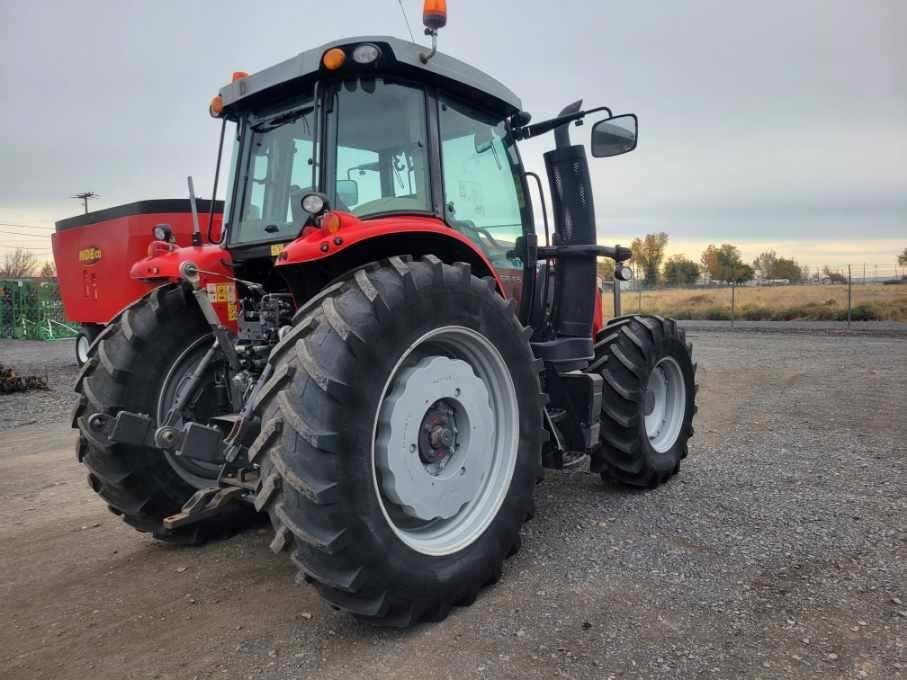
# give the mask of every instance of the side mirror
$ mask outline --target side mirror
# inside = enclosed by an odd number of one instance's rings
[[[638,122],[635,114],[626,114],[600,121],[593,126],[591,138],[591,152],[594,157],[607,157],[620,155],[634,150],[637,145]]]
[[[347,207],[359,204],[359,193],[358,182],[355,180],[337,180],[336,185],[336,192],[338,201]]]

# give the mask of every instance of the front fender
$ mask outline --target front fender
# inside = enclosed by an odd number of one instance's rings
[[[149,252],[159,251],[135,263],[130,270],[130,277],[149,283],[177,282],[181,280],[180,268],[184,262],[191,262],[199,268],[200,285],[206,289],[210,300],[222,324],[233,332],[237,332],[237,313],[238,297],[232,271],[232,259],[230,253],[220,246],[209,245],[175,248],[161,242],[153,242],[149,248]]]
[[[389,217],[361,220],[351,213],[333,211],[329,217],[339,217],[339,228],[331,234],[322,228],[307,228],[304,234],[284,247],[276,262],[278,268],[324,260],[344,252],[358,245],[393,235],[411,234],[415,237],[428,234],[450,239],[471,251],[475,258],[481,261],[494,278],[499,292],[507,298],[506,289],[497,270],[488,257],[474,242],[439,219],[432,217],[412,215],[397,215]],[[328,223],[326,218],[322,223]]]

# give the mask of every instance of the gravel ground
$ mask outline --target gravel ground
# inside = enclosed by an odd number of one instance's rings
[[[682,327],[696,331],[725,332],[748,332],[823,335],[833,335],[885,337],[898,337],[907,338],[907,323],[887,321],[852,322],[849,327],[846,322],[834,321],[736,321],[733,325],[728,321],[694,321],[680,321]]]
[[[13,396],[19,410],[42,422],[0,435],[0,643],[0,676],[7,678],[403,678],[635,678],[907,678],[907,338],[692,331],[701,382],[696,438],[679,478],[653,492],[628,491],[581,472],[549,473],[537,492],[538,514],[524,529],[523,551],[509,561],[502,580],[469,608],[455,610],[447,621],[400,632],[368,628],[322,604],[311,587],[293,585],[291,565],[267,551],[268,530],[257,530],[199,549],[175,549],[134,533],[109,514],[86,487],[71,450],[73,434],[53,421],[68,409],[68,393]],[[47,360],[62,374],[72,347],[45,345]],[[0,405],[6,415],[16,411],[7,397]]]
[[[30,391],[26,397],[21,393],[0,395],[0,432],[32,424],[65,421],[75,400],[72,388],[79,370],[75,361],[74,340],[69,339],[52,342],[22,341],[0,339],[0,363],[15,370],[17,374],[47,376],[49,391]]]

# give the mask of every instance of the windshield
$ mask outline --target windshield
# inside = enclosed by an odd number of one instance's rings
[[[429,174],[428,167],[425,95],[420,88],[391,82],[380,79],[343,82],[333,98],[331,109],[333,113],[331,130],[335,136],[336,159],[334,176],[337,208],[365,217],[386,213],[425,212],[430,210]]]
[[[231,243],[252,243],[295,238],[306,218],[301,207],[301,198],[305,193],[313,190],[313,166],[312,161],[314,125],[313,107],[308,105],[265,118],[251,121],[247,128],[243,161],[238,170],[240,177],[237,187],[238,202],[231,227]]]

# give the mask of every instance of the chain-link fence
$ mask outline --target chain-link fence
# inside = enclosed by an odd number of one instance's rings
[[[814,320],[819,321],[907,321],[907,268],[892,266],[843,265],[816,269],[809,278],[795,282],[784,280],[754,280],[739,284],[698,280],[694,283],[670,286],[663,283],[649,288],[639,278],[622,284],[621,313],[653,313],[685,320],[720,320],[732,322],[736,320],[766,321]],[[605,302],[605,315],[610,316],[614,310],[611,292],[609,287],[603,295]]]
[[[0,279],[0,338],[50,340],[75,336],[79,327],[65,320],[57,282],[51,279]]]

